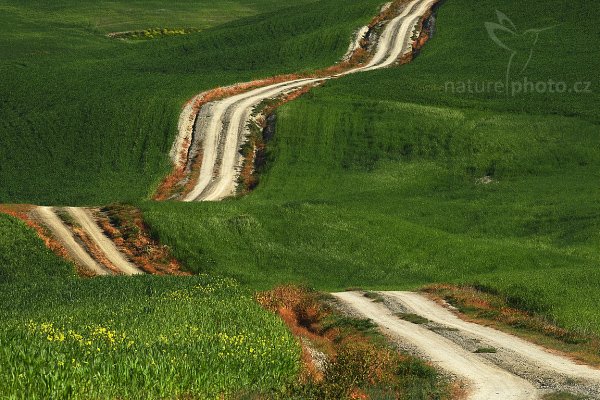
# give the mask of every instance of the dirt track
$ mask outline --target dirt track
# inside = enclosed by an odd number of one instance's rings
[[[128,261],[124,255],[118,250],[114,244],[100,229],[87,209],[71,207],[68,210],[70,214],[78,225],[80,225],[103,253],[106,258],[125,275],[133,275],[142,274],[142,271]]]
[[[90,250],[85,248],[81,241],[77,239],[72,227],[68,226],[56,213],[56,209],[49,207],[38,207],[33,211],[33,216],[50,229],[54,237],[67,251],[75,263],[96,275],[110,275],[114,273],[100,261],[102,257],[121,273],[125,275],[135,275],[144,273],[131,263],[127,259],[107,236],[105,236],[89,211],[83,208],[70,207],[61,210],[70,215],[74,224],[81,228],[94,246],[101,252],[101,258],[95,258]]]
[[[208,120],[199,120],[196,124],[196,140],[200,142],[193,145],[203,149],[203,158],[197,182],[194,188],[184,197],[184,201],[212,201],[221,200],[235,194],[236,183],[242,161],[239,150],[245,139],[249,133],[246,126],[250,119],[253,108],[266,99],[278,97],[288,92],[305,86],[314,85],[349,74],[389,67],[395,63],[411,47],[413,30],[419,20],[432,6],[438,0],[412,0],[400,14],[388,23],[378,41],[374,57],[367,65],[327,77],[298,79],[259,88],[215,102],[206,104],[203,108],[209,109]],[[175,148],[171,154],[175,164],[179,159],[175,155],[182,153]],[[189,106],[184,111],[185,117],[181,120],[189,121]],[[179,135],[175,145],[184,143]]]
[[[75,239],[72,233],[66,225],[55,213],[51,207],[37,207],[33,214],[38,218],[42,224],[46,225],[51,231],[55,239],[59,241],[75,262],[96,275],[110,275],[109,271],[94,260]]]
[[[470,399],[538,399],[543,393],[567,391],[600,399],[600,371],[588,366],[578,364],[567,358],[550,352],[526,341],[494,329],[463,321],[450,311],[417,293],[407,292],[380,292],[386,300],[383,304],[375,302],[358,292],[346,292],[333,295],[352,312],[370,319],[402,346],[431,361],[450,374],[467,382],[470,392]],[[412,323],[395,316],[399,312],[417,314],[431,322],[421,325]],[[491,348],[495,352],[488,354],[474,353],[480,348]]]
[[[386,305],[375,303],[357,293],[340,293],[335,296],[359,314],[371,319],[395,339],[416,349],[418,355],[426,357],[451,374],[469,383],[470,399],[536,399],[547,392],[566,391],[600,398],[600,373],[592,368],[580,365],[510,335],[477,325],[463,322],[447,310],[415,293],[391,292],[385,294],[388,300]],[[182,200],[186,201],[217,201],[234,195],[242,160],[239,150],[248,134],[247,126],[253,109],[264,100],[277,97],[306,86],[315,85],[350,74],[375,70],[392,66],[412,47],[413,30],[422,17],[437,0],[412,0],[397,17],[388,22],[378,39],[373,57],[367,65],[325,77],[292,80],[259,88],[218,101],[207,103],[201,109],[195,125],[192,149],[202,149],[202,162],[195,186]],[[427,318],[442,329],[434,330],[405,321],[395,316],[388,304],[397,304],[400,308]],[[482,343],[497,350],[494,354],[474,353]],[[189,106],[181,120],[190,122]],[[189,138],[192,125],[184,123]],[[360,35],[350,47],[356,49]],[[183,142],[180,137],[174,147]],[[180,150],[171,154],[181,154]],[[367,32],[364,28],[358,32]]]
[[[195,187],[184,197],[184,201],[206,200],[211,201],[221,200],[234,194],[242,160],[239,150],[248,134],[247,124],[250,120],[253,108],[264,100],[277,97],[304,87],[318,84],[328,80],[352,73],[368,71],[393,65],[410,47],[413,29],[420,18],[437,0],[412,0],[398,16],[387,23],[377,43],[374,56],[368,64],[342,73],[324,77],[298,79],[266,86],[204,105],[198,112],[199,118],[194,115],[193,101],[186,105],[179,121],[179,133],[170,154],[176,165],[182,160],[182,145],[192,137],[191,131],[194,124],[195,141],[190,148],[202,150],[202,162]],[[56,214],[54,209],[40,206],[35,212],[41,221],[50,228],[53,233],[78,264],[96,274],[103,275],[112,273],[107,266],[127,275],[133,275],[143,273],[129,261],[103,233],[88,210],[81,208],[68,208],[64,209],[81,229],[95,250],[90,252],[81,240],[77,240],[71,229]],[[359,33],[353,44],[355,48],[362,38]],[[359,31],[364,35],[367,29],[363,28]]]

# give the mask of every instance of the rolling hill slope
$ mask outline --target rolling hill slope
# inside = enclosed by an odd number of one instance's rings
[[[167,157],[175,131],[177,114],[185,99],[206,88],[281,73],[311,70],[331,64],[345,51],[350,33],[369,19],[380,4],[375,1],[347,2],[328,0],[290,4],[272,1],[219,3],[209,10],[184,1],[171,4],[178,12],[159,8],[159,2],[104,5],[94,10],[89,2],[21,5],[5,0],[0,4],[9,34],[0,39],[0,49],[7,54],[0,66],[11,77],[1,83],[0,124],[0,202],[32,202],[73,205],[118,201],[135,202],[142,208],[154,235],[173,249],[177,257],[201,276],[74,279],[71,265],[51,255],[23,224],[0,214],[0,270],[0,343],[2,364],[10,365],[0,397],[25,390],[43,397],[182,397],[251,394],[284,395],[299,371],[300,348],[282,322],[256,305],[250,291],[291,282],[326,290],[360,287],[372,289],[411,289],[437,282],[468,284],[504,296],[510,306],[540,314],[568,329],[592,335],[600,333],[598,269],[600,135],[599,56],[581,36],[598,39],[598,7],[590,3],[483,1],[452,0],[446,3],[437,17],[437,34],[413,65],[335,79],[277,111],[275,138],[268,143],[267,164],[258,188],[248,196],[216,203],[192,204],[145,202],[169,168]],[[200,31],[175,37],[123,41],[105,36],[113,30],[144,29],[153,24],[192,25]],[[75,207],[69,211],[99,243],[106,240],[89,214]],[[345,294],[374,310],[382,309],[359,293]],[[110,242],[104,254],[120,253]],[[551,89],[552,83],[564,86],[565,91]]]
[[[109,10],[90,8],[90,2],[83,3],[64,1],[47,6],[3,0],[2,27],[7,34],[0,39],[0,71],[11,78],[0,81],[0,182],[0,203],[30,203],[54,205],[100,204],[113,201],[138,200],[149,197],[169,168],[168,153],[176,131],[178,115],[183,104],[196,93],[209,88],[276,74],[332,65],[347,49],[352,32],[375,15],[380,2],[375,0],[348,3],[337,0],[320,1],[316,7],[306,7],[303,2],[245,1],[224,3],[207,9],[203,3],[180,1],[182,11],[197,12],[197,21],[175,13],[167,28],[186,27],[206,28],[201,33],[129,42],[105,37],[108,28],[96,27],[96,22],[104,26],[113,15],[114,29],[145,29],[167,20],[157,17],[156,1],[145,7],[147,12],[138,12],[141,2],[132,2],[129,8],[118,3]],[[124,23],[124,15],[135,15],[134,21]],[[254,14],[237,21],[224,21]]]
[[[248,197],[219,204],[144,204],[147,218],[162,241],[172,244],[179,257],[202,271],[225,273],[258,288],[289,281],[306,283],[324,289],[342,289],[353,286],[388,289],[414,287],[433,282],[476,283],[502,292],[523,308],[538,311],[572,329],[599,333],[597,270],[598,260],[598,153],[598,71],[599,57],[580,36],[581,28],[589,33],[590,40],[599,34],[592,18],[581,20],[580,15],[597,15],[599,10],[593,4],[578,2],[569,7],[558,1],[548,3],[480,2],[476,9],[459,0],[447,2],[439,12],[436,36],[415,62],[403,68],[377,71],[336,80],[279,110],[275,140],[269,147],[272,159],[258,189]],[[507,96],[505,92],[457,93],[447,83],[503,81],[510,53],[494,44],[486,32],[485,22],[498,22],[496,8],[511,16],[519,30],[553,27],[541,33],[526,73],[513,79],[538,82],[563,81],[572,89],[577,82],[590,82],[589,92],[553,93],[540,91]]]

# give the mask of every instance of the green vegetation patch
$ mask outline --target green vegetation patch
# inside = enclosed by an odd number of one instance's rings
[[[375,302],[380,302],[380,303],[384,302],[385,299],[384,298],[380,293],[376,292],[369,292],[371,291],[363,293],[363,296]]]
[[[0,213],[0,285],[7,288],[20,283],[29,281],[33,283],[58,280],[62,281],[76,276],[72,265],[56,257],[42,242],[35,233],[21,221]]]
[[[411,313],[397,313],[396,316],[401,319],[412,323],[420,325],[429,323],[430,322],[428,319],[421,316],[417,314]]]
[[[147,29],[123,32],[117,32],[107,35],[112,38],[119,39],[142,40],[147,40],[177,35],[184,35],[192,33],[199,32],[200,30],[196,28],[151,28]]]
[[[221,394],[232,395],[242,391],[277,394],[294,381],[299,370],[300,350],[296,341],[278,318],[264,311],[252,298],[251,294],[231,279],[213,278],[205,275],[193,277],[119,277],[84,279],[75,278],[72,267],[49,252],[35,234],[21,223],[0,215],[0,246],[3,250],[0,256],[0,366],[0,397],[37,399],[60,398],[86,399],[93,398],[214,398]]]
[[[478,347],[474,352],[474,353],[479,354],[493,354],[497,352],[497,349],[492,347]]]
[[[564,392],[557,392],[555,393],[547,394],[542,397],[545,400],[587,400],[587,398],[585,397],[574,395],[570,393]]]

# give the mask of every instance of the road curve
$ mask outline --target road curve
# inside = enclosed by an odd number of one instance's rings
[[[233,194],[235,187],[236,168],[240,160],[238,150],[241,143],[246,134],[246,123],[249,119],[253,107],[266,99],[278,96],[288,91],[319,82],[326,79],[302,79],[263,87],[216,102],[207,104],[211,109],[210,119],[207,124],[207,129],[201,134],[202,138],[203,160],[198,181],[193,190],[185,197],[184,201],[207,200],[219,200]]]
[[[68,211],[78,225],[80,225],[86,233],[94,242],[104,254],[108,260],[124,274],[127,275],[133,275],[142,274],[143,272],[134,265],[128,261],[109,238],[105,236],[88,211],[82,208],[70,207],[69,206]]]
[[[449,310],[439,305],[433,301],[417,293],[411,292],[381,292],[386,296],[395,299],[412,312],[438,324],[464,332],[481,340],[499,349],[507,349],[517,354],[522,359],[529,364],[575,381],[583,381],[584,385],[590,387],[594,386],[600,394],[600,370],[584,365],[578,364],[568,358],[549,352],[541,347],[514,336],[495,329],[464,321],[459,318]]]
[[[51,207],[37,207],[34,212],[40,222],[50,229],[55,239],[62,244],[62,245],[76,263],[97,275],[109,275],[112,273],[96,262],[76,240],[70,230],[59,218]]]
[[[391,338],[409,344],[417,349],[419,354],[424,356],[445,371],[465,381],[468,385],[470,400],[520,400],[539,399],[539,394],[531,383],[506,371],[475,354],[464,349],[453,342],[425,328],[394,316],[391,310],[382,304],[374,302],[360,293],[354,292],[344,292],[333,294],[337,299],[357,313],[371,320],[376,324]]]
[[[203,156],[199,174],[195,186],[182,200],[187,201],[218,201],[235,194],[237,177],[243,160],[239,152],[240,147],[249,133],[247,127],[253,108],[266,99],[278,97],[288,92],[350,74],[384,68],[391,66],[410,48],[414,28],[420,19],[438,0],[413,0],[407,4],[403,11],[386,25],[377,43],[374,56],[370,62],[363,66],[342,73],[320,78],[304,78],[259,88],[218,101],[209,103],[202,107],[208,110],[208,120],[197,121],[195,140],[201,142],[193,144],[203,149]]]

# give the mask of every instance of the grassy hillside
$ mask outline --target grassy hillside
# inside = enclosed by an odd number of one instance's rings
[[[271,0],[206,3],[179,1],[175,3],[130,1],[126,2],[83,2],[65,1],[46,3],[3,0],[0,4],[0,24],[4,33],[0,39],[0,70],[5,77],[0,84],[0,203],[98,204],[119,200],[138,200],[147,197],[170,168],[167,155],[175,134],[179,111],[186,100],[201,91],[216,86],[284,72],[290,72],[330,65],[346,50],[353,30],[370,19],[376,12],[379,0],[358,1],[324,0],[308,6],[309,1],[276,1]],[[104,34],[109,30],[144,29],[158,26],[168,28],[185,27],[206,28],[201,32],[183,36],[158,38],[154,40],[126,41],[107,38]]]
[[[0,213],[0,242],[2,251],[0,253],[0,285],[7,286],[30,280],[34,282],[42,282],[55,279],[60,281],[75,276],[75,272],[71,264],[58,258],[48,249],[44,245],[33,231],[29,229],[20,221]]]
[[[147,218],[163,241],[172,244],[180,258],[202,271],[226,273],[253,287],[267,287],[282,281],[302,282],[324,289],[343,289],[350,286],[396,289],[417,287],[432,282],[479,283],[508,295],[513,305],[545,313],[566,327],[600,333],[600,289],[598,275],[600,227],[599,201],[600,123],[598,87],[600,55],[591,45],[600,32],[596,23],[600,9],[590,2],[480,1],[475,8],[466,0],[446,1],[439,13],[437,34],[414,63],[406,67],[356,75],[337,80],[279,111],[275,141],[271,145],[271,166],[257,191],[245,198],[217,204],[144,204]],[[511,80],[563,81],[571,87],[577,82],[591,82],[590,93],[519,93],[514,96],[505,92],[457,93],[447,89],[447,82],[504,81],[510,53],[494,44],[486,32],[484,22],[497,22],[496,9],[509,16],[521,32],[531,28],[554,27],[541,33],[525,74],[511,76]]]
[[[278,318],[262,309],[251,297],[250,293],[232,280],[199,276],[187,278],[160,277],[76,279],[72,267],[48,251],[33,231],[20,222],[0,214],[0,335],[0,365],[11,368],[0,368],[0,398],[31,399],[66,398],[79,399],[124,397],[130,399],[165,398],[214,398],[223,393],[278,393],[288,384],[294,381],[299,367],[300,351],[295,340]]]
[[[598,93],[600,54],[590,46],[600,37],[598,7],[588,2],[480,1],[475,9],[467,0],[446,1],[439,14],[437,34],[413,65],[349,77],[333,82],[280,110],[276,139],[271,144],[271,164],[258,190],[248,197],[219,204],[142,204],[154,230],[194,270],[227,274],[252,287],[268,287],[281,282],[301,282],[326,289],[360,286],[375,288],[410,288],[437,281],[480,283],[507,293],[515,304],[543,312],[571,328],[599,332],[598,242],[600,222],[598,185],[600,102]],[[317,1],[310,6],[270,1],[227,3],[231,11],[224,20],[212,18],[225,10],[218,5],[211,11],[183,1],[176,16],[164,19],[154,3],[143,9],[140,2],[103,4],[99,12],[88,3],[20,3],[2,1],[4,34],[0,40],[1,69],[9,78],[0,82],[0,202],[94,203],[145,198],[168,168],[167,153],[173,137],[178,110],[184,100],[205,88],[275,73],[295,71],[330,64],[345,50],[350,32],[373,14],[378,2]],[[539,82],[558,81],[586,91],[515,93],[493,90],[468,94],[448,89],[464,82],[503,82],[510,54],[490,40],[484,22],[498,22],[497,9],[510,16],[520,34],[530,28],[545,28],[533,48],[531,60],[522,75],[514,68],[510,80]],[[197,34],[133,42],[107,39],[103,34],[112,30],[139,29],[168,23],[169,27],[190,26],[205,29]],[[529,55],[528,36],[510,45]],[[45,266],[35,273],[48,275],[43,253],[31,264]],[[6,269],[2,276],[14,280],[23,271]],[[193,10],[200,12],[197,22],[188,18]],[[9,233],[14,221],[2,226]]]

